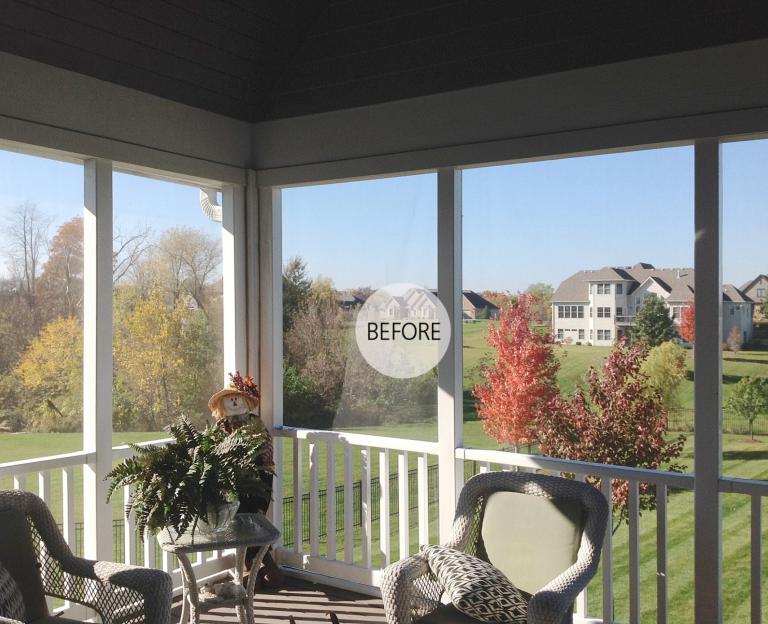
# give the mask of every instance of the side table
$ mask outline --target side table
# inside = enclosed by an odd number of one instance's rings
[[[202,533],[198,531],[193,535],[186,533],[175,539],[167,528],[158,534],[158,540],[162,549],[177,556],[180,564],[183,586],[181,624],[199,624],[201,611],[217,607],[235,606],[241,624],[254,624],[253,597],[256,579],[260,564],[269,547],[280,537],[280,533],[263,514],[237,514],[232,523],[221,531],[214,533]],[[200,601],[196,576],[188,555],[196,552],[234,548],[236,552],[235,559],[234,582],[241,585],[247,547],[260,547],[252,563],[244,597],[235,598],[213,602]]]

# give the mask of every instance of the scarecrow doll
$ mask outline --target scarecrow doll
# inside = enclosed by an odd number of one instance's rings
[[[230,433],[246,424],[262,430],[269,437],[268,432],[257,412],[260,394],[257,386],[251,377],[242,378],[239,372],[230,375],[230,386],[214,394],[210,399],[208,405],[216,426]],[[237,513],[266,513],[271,501],[273,474],[262,474],[259,478],[263,481],[265,496],[243,492],[239,493],[240,506]],[[259,579],[265,586],[281,586],[284,581],[284,575],[277,565],[270,550],[265,556],[259,571]],[[269,446],[264,456],[265,468],[274,469],[272,443],[269,438]],[[246,553],[245,569],[246,575],[259,549],[252,547]]]

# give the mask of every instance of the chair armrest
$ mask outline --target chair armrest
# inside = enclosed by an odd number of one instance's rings
[[[578,596],[587,586],[597,571],[598,559],[588,564],[578,561],[542,588],[531,597],[528,607],[528,624],[560,624],[565,613],[574,602]]]
[[[145,624],[169,624],[172,595],[172,581],[170,575],[163,571],[118,563],[88,560],[73,556],[60,561],[64,572],[92,581],[92,584],[73,584],[73,595],[64,597],[91,606],[108,620],[112,617],[117,620],[125,619],[128,613],[137,611],[141,602]]]
[[[0,624],[24,624],[24,622],[0,616]]]
[[[389,565],[383,572],[381,580],[381,589],[387,624],[412,624],[413,620],[431,612],[439,606],[442,589],[432,574],[425,558],[418,554]]]

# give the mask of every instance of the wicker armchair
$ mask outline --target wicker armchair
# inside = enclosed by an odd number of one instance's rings
[[[26,621],[42,624],[72,622],[66,618],[50,616],[44,596],[61,598],[90,607],[98,613],[103,624],[168,624],[170,620],[172,585],[170,576],[162,571],[108,562],[86,560],[75,556],[65,542],[49,510],[43,501],[33,494],[21,491],[0,491],[0,524],[2,531],[0,542],[0,562],[10,573],[21,593],[26,610]],[[0,617],[0,624],[20,624],[15,620]]]
[[[511,472],[490,472],[472,477],[461,491],[450,540],[445,545],[488,561],[501,570],[528,598],[528,624],[562,624],[572,622],[572,606],[576,598],[596,573],[608,517],[607,501],[593,486],[572,480],[536,474]],[[477,622],[441,600],[443,591],[423,555],[417,554],[389,566],[383,572],[381,590],[388,624],[456,624]]]

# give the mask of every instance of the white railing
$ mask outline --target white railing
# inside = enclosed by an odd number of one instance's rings
[[[363,590],[378,585],[380,571],[391,562],[407,556],[436,537],[436,527],[430,528],[430,521],[436,525],[437,512],[429,507],[429,465],[436,465],[437,443],[351,433],[289,428],[275,429],[275,458],[277,478],[273,494],[275,501],[282,501],[285,495],[292,497],[292,506],[286,507],[293,519],[283,519],[283,505],[273,505],[273,521],[292,542],[278,549],[281,562],[296,569],[325,576],[329,582],[341,582]],[[396,526],[392,521],[393,504],[397,504]],[[308,540],[303,539],[305,525],[308,529]],[[415,478],[415,488],[410,487],[410,478]],[[411,502],[411,492],[415,492],[415,504]],[[322,492],[326,505],[320,505]],[[342,498],[337,500],[337,489]]]
[[[416,551],[421,544],[436,543],[438,512],[453,514],[453,509],[440,510],[430,477],[437,464],[437,443],[351,433],[285,428],[275,430],[276,475],[273,500],[290,503],[272,505],[273,521],[291,541],[278,546],[280,562],[295,569],[323,577],[328,583],[375,591],[383,567]],[[668,623],[669,572],[667,562],[667,501],[670,491],[693,491],[694,475],[573,461],[502,451],[458,448],[454,456],[465,465],[464,475],[498,469],[574,474],[578,479],[600,477],[602,492],[612,507],[611,484],[617,480],[628,482],[628,622],[640,622],[641,587],[640,568],[640,486],[647,483],[656,487],[655,524],[656,622]],[[75,549],[76,522],[83,512],[76,504],[82,500],[82,466],[92,460],[91,453],[79,452],[0,464],[1,486],[37,491],[60,522],[66,541]],[[762,568],[762,503],[768,495],[768,482],[731,478],[720,478],[720,492],[751,497],[750,554],[751,624],[762,623],[761,590],[765,581]],[[612,530],[606,531],[600,575],[593,581],[602,587],[602,604],[590,611],[586,591],[575,604],[576,622],[614,622],[614,547]],[[135,564],[144,562],[172,573],[176,587],[180,585],[180,574],[173,559],[165,554],[157,561],[154,537],[137,535],[133,518],[122,519],[123,562]],[[193,562],[199,577],[216,574],[232,566],[231,556],[216,551]],[[132,455],[129,446],[113,448],[114,461]],[[137,539],[141,539],[141,557],[137,557]],[[600,611],[600,617],[588,617],[591,611]],[[284,517],[283,508],[291,512],[293,518]]]
[[[84,495],[82,481],[82,467],[93,460],[93,453],[77,452],[0,464],[0,487],[33,491],[44,500],[60,525],[64,538],[74,553],[78,550],[77,529],[81,524],[83,511],[82,502]],[[174,557],[159,549],[154,536],[148,534],[138,535],[133,514],[127,518],[120,512],[121,520],[115,519],[113,529],[113,537],[122,532],[123,545],[113,544],[113,552],[123,555],[115,558],[125,563],[159,568],[171,574],[177,593],[181,587],[181,574]],[[198,553],[197,560],[193,562],[197,578],[202,579],[214,575],[232,567],[234,560],[231,554],[215,551],[206,554]],[[132,456],[133,452],[128,445],[112,447],[113,462]],[[139,445],[166,444],[168,439],[144,442]],[[121,502],[121,507],[126,503],[130,492],[126,486]],[[56,608],[56,612],[67,610],[71,605]],[[141,545],[141,551],[137,550],[137,539]],[[35,479],[38,487],[32,487]]]
[[[414,552],[421,544],[438,541],[435,528],[430,529],[440,511],[437,502],[428,498],[427,469],[436,462],[437,447],[436,443],[348,433],[286,428],[275,430],[277,474],[286,476],[291,485],[285,493],[275,490],[275,501],[291,493],[292,533],[299,538],[279,550],[281,562],[294,568],[322,575],[333,583],[375,587],[379,581],[381,569],[391,562]],[[691,474],[572,461],[501,451],[458,448],[455,457],[466,465],[465,475],[492,470],[526,470],[552,474],[569,473],[582,481],[592,476],[601,479],[601,490],[613,511],[612,486],[616,481],[626,481],[628,485],[627,557],[628,561],[628,621],[632,624],[641,620],[641,551],[640,516],[641,484],[655,486],[656,508],[643,513],[643,522],[655,524],[656,621],[660,624],[669,622],[669,571],[667,559],[668,525],[668,496],[673,491],[693,491],[695,477]],[[752,496],[751,537],[751,623],[761,623],[762,547],[761,502],[768,494],[768,482],[723,478],[720,490]],[[612,527],[608,528],[604,541],[600,574],[592,581],[602,589],[601,603],[590,610],[586,590],[577,601],[574,614],[576,622],[616,622],[614,584],[616,547]],[[362,526],[343,531],[344,540],[343,556],[337,557],[335,499],[322,510],[318,503],[319,491],[335,492],[338,483],[343,484],[343,528],[353,526],[352,517],[359,513]],[[408,501],[409,468],[414,453],[417,458],[418,495],[415,511]],[[378,485],[379,510],[377,521],[373,521],[371,492]],[[324,552],[321,532],[321,511],[325,516],[327,531]],[[275,505],[275,523],[283,527],[282,505]],[[353,484],[359,484],[360,498],[356,500]],[[399,512],[391,516],[390,509],[395,501]],[[283,439],[286,446],[285,459],[278,439]],[[308,527],[308,539],[303,539],[302,530]],[[453,509],[442,509],[443,513],[453,514]],[[418,520],[414,523],[411,519],[413,510]],[[389,489],[394,480],[397,491]],[[371,463],[377,459],[378,471]],[[392,555],[397,543],[397,557]]]

